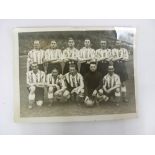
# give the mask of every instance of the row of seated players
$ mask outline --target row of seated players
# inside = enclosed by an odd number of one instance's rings
[[[54,68],[50,73],[46,75],[45,72],[42,71],[38,69],[38,64],[35,62],[31,64],[32,70],[27,72],[27,86],[29,93],[28,97],[29,101],[29,103],[28,108],[32,108],[35,103],[39,106],[43,106],[44,96],[44,91],[45,87],[47,87],[48,93],[49,105],[51,105],[56,101],[61,101],[66,102],[70,100],[78,103],[79,104],[84,102],[87,106],[91,106],[95,104],[97,104],[103,101],[107,102],[108,101],[115,102],[117,106],[120,101],[120,96],[125,102],[124,98],[126,97],[126,93],[122,90],[120,78],[115,72],[114,74],[114,68],[112,65],[108,66],[108,72],[103,78],[101,74],[97,70],[97,65],[95,62],[91,62],[89,66],[89,70],[84,77],[78,72],[77,73],[76,65],[73,64],[69,65],[69,72],[64,75],[60,74],[57,68]]]

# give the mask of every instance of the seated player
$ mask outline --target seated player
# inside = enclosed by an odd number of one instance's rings
[[[27,87],[29,91],[29,95],[28,97],[29,99],[29,103],[28,108],[31,109],[36,101],[36,103],[38,106],[42,106],[43,104],[44,96],[44,92],[45,78],[45,74],[44,72],[39,70],[38,67],[37,63],[35,62],[31,64],[31,66],[32,70],[27,72]]]
[[[46,85],[48,88],[48,98],[50,102],[49,106],[50,105],[51,105],[55,102],[53,101],[61,100],[63,98],[63,94],[66,88],[64,81],[61,74],[59,74],[58,69],[54,68],[51,73],[47,75],[46,81]]]
[[[52,73],[50,72],[54,69],[52,68],[57,68],[60,74],[62,74],[62,68],[60,63],[62,62],[62,54],[61,50],[57,48],[57,44],[55,40],[52,40],[50,46],[50,48],[45,51],[45,62],[46,70],[47,74]]]
[[[91,44],[90,39],[85,39],[84,44],[84,46],[81,50],[80,48],[79,55],[79,60],[78,58],[80,65],[81,63],[80,72],[83,77],[84,77],[89,70],[90,62],[94,60],[95,58],[95,50],[91,48]]]
[[[84,101],[87,106],[93,106],[95,104],[96,100],[97,93],[100,88],[101,90],[102,84],[103,86],[102,81],[102,77],[101,73],[97,71],[97,66],[96,62],[91,62],[90,65],[89,72],[85,75],[84,79],[85,87],[85,92],[86,98],[85,96],[85,101]]]
[[[65,74],[69,72],[69,65],[71,64],[75,64],[76,66],[77,71],[78,69],[78,64],[77,66],[78,56],[79,50],[74,47],[75,45],[75,43],[73,39],[71,38],[69,38],[68,43],[68,48],[66,48],[63,52],[63,59],[65,63],[64,67],[63,74]]]
[[[106,100],[110,99],[111,102],[116,102],[116,105],[119,105],[120,97],[121,93],[120,92],[120,85],[121,87],[120,77],[116,74],[114,72],[114,67],[112,66],[108,66],[108,74],[104,76],[103,81],[103,89],[100,89],[98,94],[97,97],[97,98],[100,103],[102,100],[108,101]],[[104,97],[107,96],[108,98]]]
[[[34,48],[30,51],[28,52],[27,63],[27,71],[32,70],[31,65],[33,62],[37,62],[39,70],[45,71],[44,70],[44,50],[40,49],[40,44],[39,40],[35,40],[33,46]]]
[[[65,80],[67,88],[67,90],[64,94],[64,96],[68,99],[72,98],[71,99],[71,101],[74,101],[79,103],[83,101],[84,95],[84,85],[83,78],[81,74],[77,72],[76,66],[73,64],[72,63],[69,67],[69,73],[65,74]]]

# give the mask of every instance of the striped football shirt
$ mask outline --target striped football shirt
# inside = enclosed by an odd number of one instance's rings
[[[51,73],[47,75],[46,79],[46,83],[49,84],[56,84],[61,88],[65,88],[66,87],[65,84],[64,79],[58,75],[57,78],[55,78],[51,75],[53,74]]]
[[[67,83],[71,88],[75,88],[79,87],[84,88],[84,83],[82,75],[79,73],[77,73],[77,74],[73,76],[72,74],[68,73],[66,74],[65,75],[65,80]]]
[[[40,50],[42,49],[38,50],[34,49],[28,52],[27,63],[28,67],[30,67],[30,66],[33,62],[37,62],[37,64],[43,64],[44,58],[44,50]]]
[[[39,71],[35,74],[33,71],[32,69],[32,71],[28,71],[27,74],[27,84],[31,85],[32,84],[39,83],[43,83],[44,85],[45,81],[45,73],[43,71],[37,70]]]
[[[117,74],[113,73],[113,75],[108,75],[110,74],[105,75],[103,79],[104,86],[108,89],[113,87],[117,85],[118,86],[120,86],[121,85],[120,78]]]
[[[45,52],[45,61],[57,60],[62,59],[62,53],[60,49],[47,49]]]
[[[111,54],[111,50],[109,49],[97,49],[95,54],[95,58],[98,60],[103,59],[109,59]]]
[[[79,54],[79,59],[82,59],[80,60],[85,59],[94,59],[95,57],[95,50],[91,48],[82,47],[84,48],[80,49]]]
[[[79,50],[75,48],[72,49],[68,47],[69,48],[66,48],[63,52],[63,59],[67,59],[71,58],[76,59],[78,58]]]

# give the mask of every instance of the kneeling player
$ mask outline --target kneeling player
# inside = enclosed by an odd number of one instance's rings
[[[44,97],[44,90],[45,78],[45,74],[44,72],[39,70],[38,67],[37,63],[32,63],[31,67],[32,69],[32,70],[27,72],[27,82],[29,93],[29,104],[28,108],[30,109],[34,106],[33,105],[35,102],[36,100],[36,104],[39,106],[42,106]]]
[[[116,74],[114,72],[114,67],[112,66],[108,66],[108,74],[104,76],[103,81],[103,89],[100,89],[98,94],[97,97],[99,101],[105,100],[105,99],[107,100],[106,96],[107,97],[109,98],[111,102],[116,102],[117,106],[120,99],[120,85],[121,87],[120,77]]]
[[[96,102],[97,93],[99,89],[101,89],[103,84],[102,83],[102,77],[101,73],[97,71],[97,66],[96,62],[91,62],[89,67],[89,71],[86,75],[84,79],[85,85],[85,96],[86,94],[85,100],[85,104],[88,106],[93,106]]]
[[[62,100],[64,91],[65,91],[66,87],[64,81],[61,74],[60,76],[58,70],[59,69],[54,68],[51,73],[47,75],[46,84],[46,85],[48,88],[48,98],[50,102],[49,106],[50,105],[52,105],[54,101],[61,100]]]
[[[69,73],[65,74],[65,80],[67,88],[67,90],[64,94],[64,96],[68,99],[72,98],[71,99],[71,101],[75,101],[79,103],[83,101],[84,95],[84,85],[83,78],[81,74],[77,72],[76,66],[73,64],[72,63],[69,67]]]

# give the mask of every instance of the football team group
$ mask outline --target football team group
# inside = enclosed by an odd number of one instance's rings
[[[39,40],[35,40],[33,44],[34,48],[28,52],[27,63],[27,88],[29,92],[28,98],[29,100],[28,108],[30,109],[34,107],[35,102],[37,106],[42,106],[44,103],[44,99],[45,89],[47,89],[47,94],[49,102],[49,107],[55,103],[62,102],[65,104],[69,102],[74,102],[78,104],[85,104],[86,106],[90,106],[99,105],[105,102],[115,103],[118,106],[120,102],[128,102],[126,95],[126,88],[125,81],[128,80],[128,76],[126,66],[129,56],[127,49],[122,47],[122,42],[116,39],[115,46],[111,49],[107,48],[107,41],[103,40],[100,41],[100,48],[96,50],[91,48],[91,43],[90,39],[84,39],[84,47],[79,50],[75,47],[75,42],[73,38],[68,38],[68,47],[64,50],[58,49],[56,40],[51,40],[50,48],[45,50],[41,49]]]

